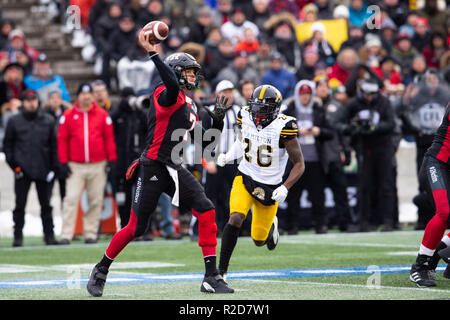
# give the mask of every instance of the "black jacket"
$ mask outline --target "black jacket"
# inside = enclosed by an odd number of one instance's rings
[[[138,158],[145,146],[145,136],[147,128],[146,123],[146,116],[144,111],[135,109],[130,106],[126,98],[122,98],[119,104],[111,108],[110,116],[113,122],[115,139],[117,148],[117,160],[114,166],[115,175],[125,178],[125,172],[132,161]]]
[[[392,137],[394,132],[395,124],[394,111],[389,100],[379,93],[369,105],[358,96],[350,100],[343,109],[337,127],[340,132],[346,135],[354,135],[355,138],[359,138],[364,149],[369,149],[377,147],[386,147],[394,145]],[[357,120],[368,115],[368,120]],[[368,129],[372,126],[371,130]]]
[[[128,32],[124,32],[121,28],[116,28],[111,34],[108,38],[109,55],[113,60],[118,61],[124,56],[126,55],[130,48],[134,46],[136,42],[136,35],[137,29],[135,28]]]
[[[19,167],[26,176],[33,180],[45,180],[49,172],[57,170],[58,166],[57,150],[56,145],[55,120],[49,115],[39,108],[34,118],[22,108],[18,114],[10,118],[7,125],[4,140],[4,151],[8,165],[13,169]]]

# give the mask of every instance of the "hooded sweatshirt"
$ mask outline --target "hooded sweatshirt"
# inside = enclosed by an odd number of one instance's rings
[[[307,80],[301,80],[296,84],[294,92],[295,116],[297,120],[297,124],[299,128],[312,128],[314,124],[314,114],[313,114],[315,90],[315,83],[311,81]],[[319,161],[319,156],[317,151],[315,138],[311,134],[306,136],[299,136],[299,142],[301,146],[305,162],[315,162]],[[312,91],[311,98],[310,102],[306,105],[303,105],[300,100],[300,96],[299,91],[304,84],[310,87]]]

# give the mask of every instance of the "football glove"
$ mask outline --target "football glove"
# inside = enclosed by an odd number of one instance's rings
[[[226,155],[222,153],[220,154],[219,155],[217,159],[217,163],[216,164],[221,167],[223,167],[227,164]]]
[[[273,191],[272,196],[272,200],[273,200],[280,203],[281,202],[285,201],[286,198],[288,194],[288,189],[283,185],[281,185]]]
[[[218,119],[223,120],[225,116],[226,111],[232,106],[230,105],[228,105],[228,98],[224,95],[220,95],[222,96],[217,96],[215,102],[214,115],[216,119]]]

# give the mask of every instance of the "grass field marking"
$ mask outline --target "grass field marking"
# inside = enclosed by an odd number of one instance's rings
[[[418,236],[422,236],[424,231],[420,230],[416,231],[417,230],[398,230],[400,231],[384,232],[373,231],[371,232],[331,232],[324,234],[316,234],[313,232],[309,233],[305,233],[301,232],[295,235],[287,235],[285,234],[280,236],[281,238],[285,237],[292,238],[298,238],[331,239],[344,237],[353,238],[363,237],[366,238],[374,237],[395,236],[412,236],[410,235]]]
[[[401,251],[395,252],[395,251],[393,252],[386,252],[387,255],[395,255],[393,256],[402,255],[413,256],[417,256],[418,251]]]
[[[279,278],[297,278],[327,276],[358,275],[370,275],[374,273],[370,271],[370,266],[359,266],[357,267],[348,267],[325,269],[327,268],[309,269],[292,269],[260,270],[232,271],[228,273],[229,279],[237,280],[242,279]],[[146,273],[127,275],[123,274],[114,276],[108,278],[108,283],[120,284],[124,284],[140,282],[140,283],[163,282],[180,282],[198,280],[203,279],[204,273],[168,273],[162,274]],[[73,277],[69,277],[65,279],[34,279],[6,280],[0,281],[0,288],[9,288],[55,286],[68,286],[68,284],[85,285],[89,278],[80,276],[77,278]],[[395,273],[408,273],[410,269],[410,265],[400,265],[396,266],[377,266],[376,272],[380,274]],[[443,270],[444,265],[439,265],[438,270]]]
[[[304,281],[279,280],[268,279],[242,279],[241,281],[251,282],[272,283],[277,283],[297,285],[310,285],[322,287],[341,287],[346,286],[344,287],[359,288],[365,288],[369,290],[379,290],[383,289],[394,290],[420,291],[434,292],[439,293],[450,293],[450,290],[438,289],[429,288],[407,287],[380,286],[375,289],[368,289],[367,285],[357,284],[335,283],[322,282]]]
[[[15,264],[0,264],[0,274],[15,273],[43,272],[54,271],[73,272],[74,270],[85,271],[89,271],[93,269],[94,264],[67,264],[44,266],[25,265]],[[114,274],[142,274],[138,273],[126,271],[118,271],[116,270],[131,269],[146,269],[155,268],[178,267],[184,267],[184,264],[178,264],[163,262],[153,261],[147,262],[117,262],[111,266],[111,272]]]
[[[295,239],[280,239],[280,244],[295,244],[318,245],[341,246],[364,247],[376,247],[399,248],[418,248],[418,246],[416,245],[396,244],[374,243],[356,243],[350,242],[352,243],[346,242],[322,242],[305,240]]]
[[[76,248],[96,248],[101,247],[107,248],[109,242],[99,242],[94,244],[76,243],[72,243],[69,245],[56,245],[52,246],[44,245],[34,245],[18,247],[0,247],[0,251],[24,251],[45,249],[46,250],[56,250]],[[169,244],[174,245],[178,245],[184,243],[189,243],[193,242],[189,239],[171,240],[161,239],[151,241],[133,241],[128,244],[127,247],[138,246],[150,246],[167,245]]]

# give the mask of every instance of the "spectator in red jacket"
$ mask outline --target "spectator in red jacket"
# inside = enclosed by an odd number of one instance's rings
[[[391,85],[397,85],[402,84],[402,78],[400,73],[396,69],[396,60],[389,56],[385,56],[380,62],[380,67],[373,67],[372,69],[377,76],[384,82],[386,87],[388,87]]]
[[[336,63],[329,69],[328,74],[328,78],[330,79],[334,78],[338,79],[341,83],[345,84],[353,68],[358,62],[358,56],[355,50],[349,47],[342,49],[340,53],[338,54]]]
[[[77,92],[77,100],[73,106],[64,112],[60,120],[57,139],[58,155],[61,165],[61,176],[67,177],[66,184],[67,191],[63,204],[62,216],[63,220],[61,238],[62,244],[69,244],[73,236],[79,200],[84,186],[86,187],[89,208],[83,218],[84,237],[86,243],[95,243],[97,239],[97,232],[99,225],[103,199],[104,189],[107,177],[107,166],[117,158],[112,121],[107,112],[96,104],[92,92],[92,87],[88,84],[81,84]]]

